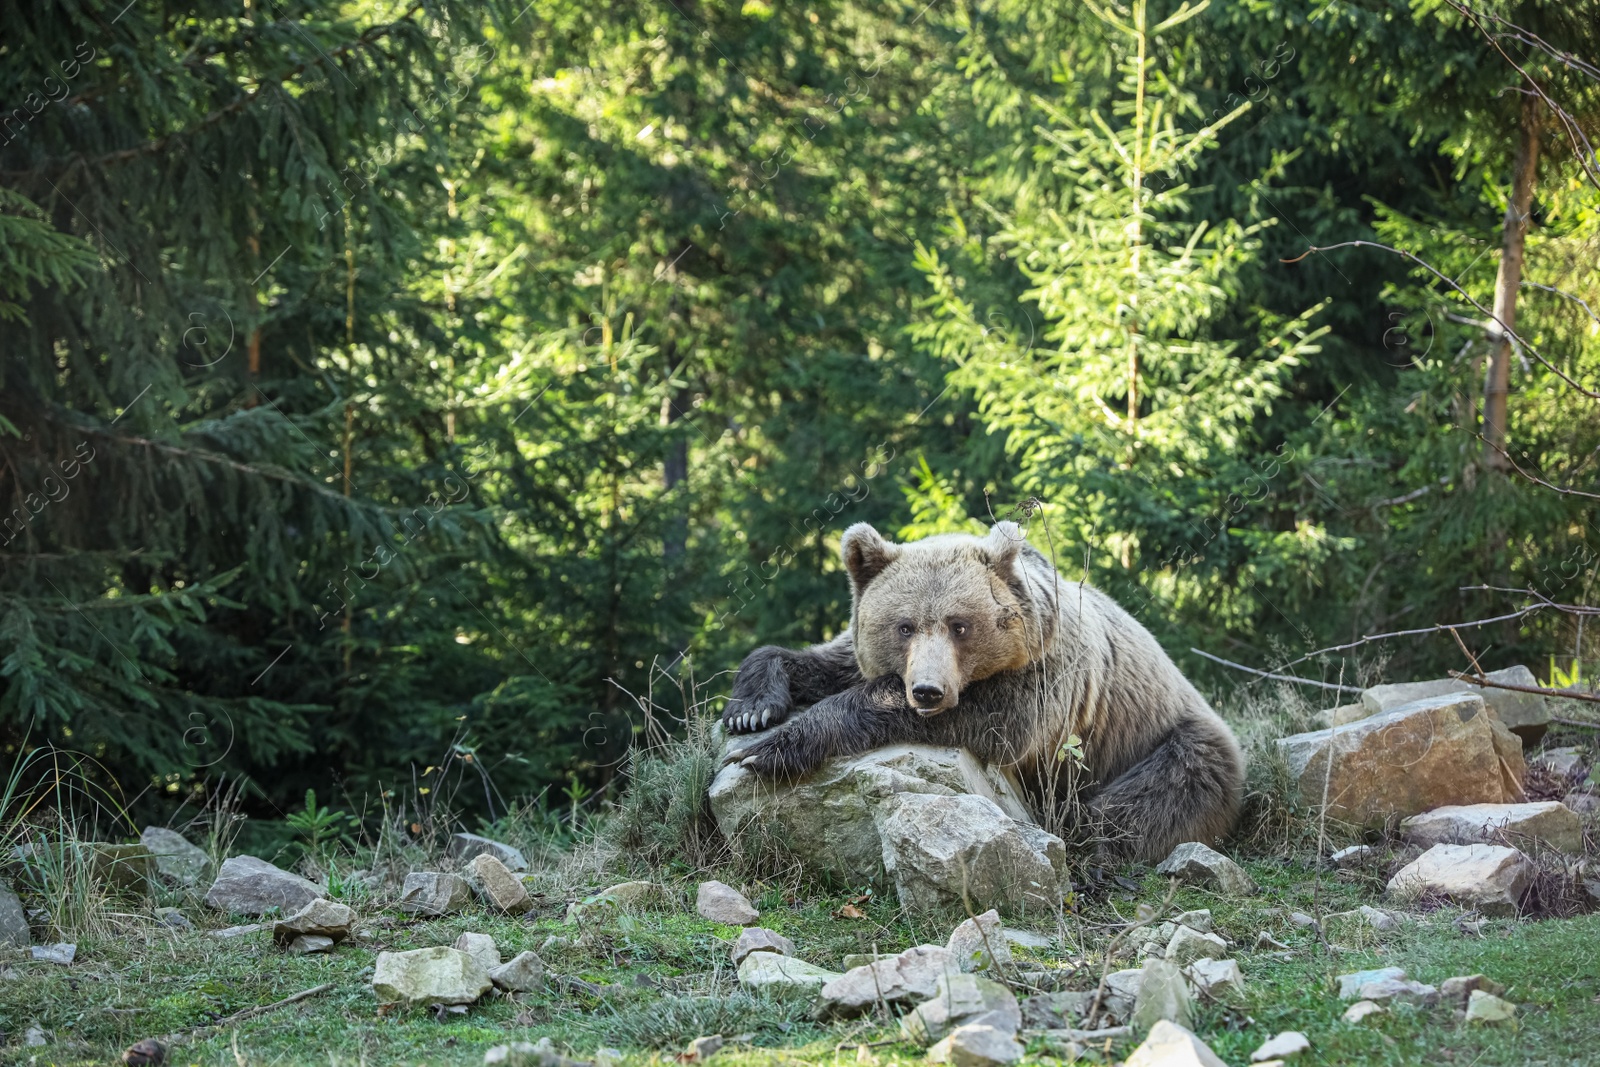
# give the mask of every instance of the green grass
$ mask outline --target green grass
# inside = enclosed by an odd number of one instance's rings
[[[603,1045],[623,1049],[630,1063],[666,1062],[693,1037],[714,1032],[744,1039],[717,1056],[718,1063],[837,1063],[835,1050],[898,1037],[893,1021],[877,1017],[827,1025],[813,1021],[805,1002],[752,998],[740,991],[726,952],[737,930],[703,921],[691,913],[692,884],[683,883],[654,908],[617,914],[583,928],[588,940],[545,955],[552,972],[603,988],[556,981],[539,995],[491,999],[441,1021],[425,1009],[379,1014],[369,984],[376,951],[448,944],[467,929],[493,934],[505,956],[539,947],[549,935],[578,936],[556,903],[520,920],[473,913],[425,922],[366,907],[361,926],[375,936],[350,940],[331,955],[293,958],[274,948],[266,931],[230,941],[155,929],[128,909],[121,933],[84,939],[70,969],[9,957],[0,986],[1,1063],[82,1064],[114,1062],[133,1040],[176,1032],[325,983],[335,986],[326,994],[175,1047],[175,1064],[477,1064],[491,1044],[548,1037],[583,1059]],[[1600,968],[1594,960],[1600,916],[1492,924],[1479,939],[1459,932],[1450,909],[1410,918],[1401,931],[1383,938],[1353,924],[1331,930],[1332,953],[1287,920],[1287,910],[1333,912],[1378,899],[1376,877],[1321,876],[1302,866],[1275,862],[1246,864],[1264,892],[1246,900],[1224,900],[1193,888],[1179,891],[1173,908],[1209,907],[1246,975],[1248,993],[1240,1003],[1200,1009],[1198,1030],[1226,1062],[1241,1065],[1261,1042],[1284,1028],[1305,1031],[1314,1046],[1297,1064],[1571,1064],[1590,1054],[1600,1030]],[[1392,964],[1427,982],[1480,971],[1509,986],[1508,998],[1522,1006],[1518,1028],[1466,1028],[1447,1007],[1396,1011],[1358,1028],[1342,1024],[1332,976],[1349,970]],[[944,940],[951,922],[905,919],[891,901],[867,900],[865,920],[835,916],[846,899],[772,889],[757,894],[764,924],[789,936],[811,962],[837,968],[844,954]],[[1115,918],[1166,895],[1164,880],[1147,873],[1137,892],[1120,890],[1063,922],[1066,950],[1032,957],[1067,974],[1071,988],[1092,988]],[[1252,950],[1261,928],[1292,946],[1293,956],[1284,962]],[[885,1044],[871,1050],[880,1065],[922,1061],[913,1046]],[[22,1048],[22,1033],[33,1024],[51,1033],[49,1045]],[[191,907],[190,916],[214,928],[226,920]]]

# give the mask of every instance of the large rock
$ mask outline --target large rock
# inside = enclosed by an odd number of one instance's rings
[[[1408,900],[1429,896],[1443,897],[1492,915],[1514,913],[1534,874],[1533,864],[1515,848],[1483,844],[1464,845],[1440,844],[1434,846],[1395,875],[1388,884],[1388,893],[1397,899]]]
[[[281,946],[288,946],[301,936],[313,936],[329,938],[330,944],[348,939],[355,916],[351,908],[342,903],[319,898],[308,902],[306,906],[294,914],[276,922],[273,928],[273,940]]]
[[[823,1011],[828,1014],[847,1017],[858,1015],[879,1004],[915,1003],[935,996],[939,979],[949,974],[961,973],[959,964],[944,946],[922,945],[879,961],[854,968],[823,985],[820,992]],[[746,959],[747,965],[762,954]]]
[[[740,985],[753,990],[786,991],[815,991],[844,976],[790,956],[768,951],[756,951],[745,957],[738,965],[737,972]]]
[[[437,947],[403,952],[380,952],[375,963],[372,984],[380,1004],[398,1003],[410,1006],[436,1003],[449,1005],[473,1003],[493,986],[485,968],[469,954],[453,948]]]
[[[941,1040],[957,1027],[973,1023],[985,1023],[1014,1034],[1021,1026],[1021,1010],[1015,997],[1009,989],[989,979],[965,973],[941,976],[934,995],[899,1020],[903,1033],[914,1042],[927,1046]]]
[[[473,891],[465,879],[455,874],[436,872],[413,872],[407,874],[403,883],[400,909],[410,914],[426,916],[439,916],[462,910],[472,902]]]
[[[157,872],[181,886],[191,886],[200,883],[210,871],[211,863],[208,853],[191,843],[178,832],[163,827],[147,826],[142,830],[140,842],[152,855]]]
[[[213,885],[204,898],[209,906],[229,914],[262,915],[275,908],[286,914],[298,912],[312,901],[326,896],[325,890],[319,885],[253,856],[236,856],[224,862]]]
[[[1415,702],[1344,726],[1286,737],[1276,742],[1305,805],[1320,807],[1326,795],[1328,816],[1359,825],[1380,826],[1393,815],[1409,816],[1450,804],[1500,803],[1520,798],[1520,782],[1507,781],[1520,770],[1520,745],[1516,745],[1516,765],[1503,770],[1501,748],[1497,748],[1497,724],[1478,695],[1458,692]],[[1498,740],[1503,748],[1508,740],[1515,746],[1515,737]]]
[[[1558,801],[1511,804],[1448,805],[1408,818],[1401,823],[1402,834],[1412,843],[1428,846],[1441,843],[1463,844],[1500,842],[1505,840],[1539,842],[1569,853],[1580,853],[1584,850],[1582,822],[1578,815]]]
[[[19,898],[8,881],[0,878],[0,945],[8,944],[20,947],[25,947],[31,944],[31,931],[24,909]]]
[[[1065,861],[1065,843],[1030,824],[1018,823],[990,798],[971,794],[949,796],[903,793],[886,799],[879,807],[884,869],[894,883],[901,904],[912,912],[943,910],[967,904],[977,908],[1002,907],[1019,914],[1031,910],[1052,914],[1062,901],[1056,869]]]
[[[1479,696],[1506,726],[1514,732],[1527,744],[1535,742],[1546,732],[1550,719],[1550,711],[1545,696],[1538,694],[1484,687],[1453,678],[1376,686],[1363,691],[1361,703],[1373,713],[1387,712],[1416,701],[1467,693]],[[1537,689],[1537,680],[1527,667],[1519,665],[1485,674],[1487,680]]]
[[[808,871],[847,885],[872,884],[899,889],[886,864],[886,856],[910,878],[917,869],[915,862],[898,863],[898,850],[885,844],[881,830],[884,820],[900,807],[896,798],[912,795],[944,797],[973,796],[991,800],[1017,827],[1013,851],[1044,851],[1054,863],[1064,862],[1064,847],[1034,826],[1014,780],[998,768],[984,766],[965,750],[921,745],[897,745],[830,761],[808,778],[792,785],[766,782],[734,762],[724,767],[709,788],[710,803],[721,832],[730,839],[752,832],[789,850]],[[730,739],[726,753],[733,756],[759,734]],[[972,900],[973,905],[984,908],[1003,902]]]
[[[1157,867],[1158,873],[1174,877],[1186,882],[1202,885],[1229,896],[1249,895],[1257,889],[1245,871],[1229,858],[1201,843],[1189,842],[1177,846]]]
[[[1124,1067],[1228,1067],[1225,1063],[1202,1041],[1183,1026],[1164,1020],[1153,1025],[1146,1039],[1125,1061]]]
[[[701,917],[713,922],[739,926],[753,924],[759,917],[759,912],[743,894],[721,881],[705,881],[698,886],[696,901],[696,911]]]
[[[458,833],[453,835],[447,849],[447,854],[464,868],[476,856],[487,854],[495,857],[510,871],[527,871],[528,864],[522,852],[512,846],[470,833]]]

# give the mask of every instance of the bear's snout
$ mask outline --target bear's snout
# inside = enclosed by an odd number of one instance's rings
[[[919,708],[932,708],[942,704],[944,697],[944,690],[935,684],[921,683],[913,686],[911,690],[911,697],[913,704]]]

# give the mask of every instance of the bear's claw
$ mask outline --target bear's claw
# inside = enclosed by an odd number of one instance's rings
[[[724,727],[731,733],[752,733],[767,729],[782,722],[786,716],[777,708],[770,706],[749,710],[742,710],[743,700],[734,709],[726,712],[723,718]]]

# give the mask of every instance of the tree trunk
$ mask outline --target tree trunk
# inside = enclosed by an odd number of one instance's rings
[[[1503,230],[1503,249],[1495,289],[1493,310],[1496,321],[1490,323],[1490,352],[1485,382],[1483,429],[1485,466],[1503,471],[1509,467],[1506,455],[1507,402],[1512,345],[1509,334],[1515,330],[1517,296],[1523,269],[1525,238],[1536,179],[1539,145],[1540,102],[1536,96],[1523,96],[1517,146],[1514,160],[1512,193],[1506,209]]]

